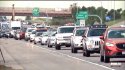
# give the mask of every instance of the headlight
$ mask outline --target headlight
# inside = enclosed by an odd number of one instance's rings
[[[95,42],[92,40],[90,40],[90,43],[93,44]]]
[[[104,44],[107,46],[114,46],[114,44],[108,42]]]

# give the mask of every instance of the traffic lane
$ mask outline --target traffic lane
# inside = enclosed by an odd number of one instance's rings
[[[79,61],[79,60],[72,58],[57,54],[51,51],[47,50],[43,48],[40,49],[40,48],[30,43],[22,41],[18,41],[13,39],[8,39],[6,40],[2,39],[1,42],[2,40],[2,45],[5,47],[3,47],[9,54],[10,55],[14,58],[16,62],[20,64],[24,69],[25,70],[42,70],[40,69],[45,70],[83,70],[81,69],[90,70],[92,69],[97,70],[108,70],[108,69],[98,66],[88,63]],[[7,43],[9,44],[6,44]]]
[[[64,47],[64,46],[60,49],[62,50],[56,50],[58,52],[69,55],[73,57],[74,57],[84,60],[88,61],[99,64],[100,65],[101,65],[111,68],[118,70],[124,70],[125,66],[125,59],[123,58],[111,58],[111,62],[109,63],[100,62],[100,54],[91,54],[91,56],[89,57],[83,57],[83,55],[82,50],[79,50],[78,53],[74,54],[75,53],[71,53],[71,48],[69,47]],[[49,48],[45,45],[41,45],[43,46],[39,45],[37,46],[43,47],[47,49],[49,49],[55,51],[55,48],[53,47],[54,48]],[[111,63],[121,63],[120,68],[119,65],[117,65],[111,66]]]

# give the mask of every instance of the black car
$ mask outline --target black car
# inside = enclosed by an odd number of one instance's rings
[[[5,37],[8,38],[8,34],[10,33],[7,32],[1,32],[1,37]]]

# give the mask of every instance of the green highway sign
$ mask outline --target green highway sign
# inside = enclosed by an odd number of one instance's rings
[[[80,12],[76,14],[76,19],[87,19],[88,17],[88,12],[86,11],[78,11]]]
[[[37,8],[33,8],[32,13],[33,16],[39,16],[40,13],[39,8],[35,7]]]

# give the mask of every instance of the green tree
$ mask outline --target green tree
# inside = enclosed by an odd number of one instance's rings
[[[86,21],[86,25],[91,25],[96,21],[98,21],[96,19],[98,18],[96,17],[88,17],[88,19]],[[87,10],[89,15],[95,15],[96,14],[96,10],[94,6],[90,7],[88,7]]]
[[[75,23],[77,21],[76,16],[76,12],[77,14],[80,9],[81,8],[77,6],[77,3],[72,3],[74,4],[70,5],[72,16],[72,17],[74,20]]]
[[[98,7],[96,11],[96,15],[97,13],[98,17],[99,15],[102,20],[102,23],[106,22],[105,21],[105,16],[107,12],[107,9],[106,9],[102,7]],[[101,21],[99,19],[95,19],[99,22]]]
[[[125,18],[125,10],[123,10],[121,14],[122,18]]]

